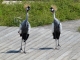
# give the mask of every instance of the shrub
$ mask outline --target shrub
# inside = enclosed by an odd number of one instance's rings
[[[33,25],[33,27],[36,26],[40,26],[50,24],[52,23],[53,19],[52,13],[50,11],[50,9],[49,9],[52,4],[54,5],[55,4],[58,8],[58,10],[56,12],[56,16],[60,21],[71,20],[76,19],[80,19],[80,0],[77,0],[75,3],[75,0],[68,0],[70,1],[64,0],[48,0],[50,1],[46,0],[42,1],[44,0],[39,1],[41,0],[36,0],[33,2],[23,1],[22,4],[12,4],[8,5],[4,4],[0,4],[0,25],[7,26],[17,26],[20,24],[16,22],[14,22],[14,18],[16,17],[20,17],[19,16],[23,19],[20,21],[25,20],[26,16],[26,12],[24,8],[23,7],[25,3],[32,5],[31,6],[31,10],[29,12],[29,21],[32,27]]]

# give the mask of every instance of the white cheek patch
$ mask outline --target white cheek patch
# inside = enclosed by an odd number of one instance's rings
[[[27,10],[29,9],[27,8],[26,8]]]
[[[54,11],[54,9],[51,10]]]

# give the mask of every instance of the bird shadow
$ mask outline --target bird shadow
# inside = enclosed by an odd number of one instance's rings
[[[53,50],[55,48],[48,48],[44,47],[46,48],[39,48],[39,50]]]
[[[42,48],[31,48],[29,49],[36,50],[54,50],[54,48],[48,47],[44,47]],[[21,53],[21,51],[19,50],[10,50],[6,52],[0,52],[3,53]]]
[[[19,53],[21,51],[19,50],[11,50],[9,51],[5,52],[7,53]]]
[[[20,53],[20,50],[10,50],[6,52],[0,52],[3,53]]]
[[[42,47],[44,48],[32,48],[30,49],[39,50],[53,50],[55,48],[46,47]]]

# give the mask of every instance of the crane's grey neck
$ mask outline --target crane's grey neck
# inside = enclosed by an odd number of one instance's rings
[[[29,16],[27,11],[26,18],[27,22],[28,20],[28,16]]]
[[[55,16],[55,12],[54,10],[53,17],[53,18],[57,18]]]

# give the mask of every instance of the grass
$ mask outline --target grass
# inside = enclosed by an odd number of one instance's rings
[[[80,25],[78,28],[78,32],[80,32]]]
[[[68,0],[70,1],[64,0],[57,0],[59,1],[55,0],[48,0],[50,1],[46,0],[38,1],[35,0],[35,2],[29,2],[23,1],[22,4],[9,4],[11,5],[1,4],[0,2],[0,26],[19,26],[19,23],[14,21],[15,16],[16,17],[20,17],[19,16],[22,18],[21,21],[25,20],[26,16],[26,12],[24,8],[23,7],[25,3],[28,4],[32,5],[31,6],[31,10],[29,12],[29,21],[32,27],[37,26],[47,25],[52,23],[53,19],[52,14],[50,11],[50,9],[49,9],[52,4],[55,4],[58,8],[57,13],[56,11],[56,16],[60,21],[73,20],[80,19],[80,0]]]

